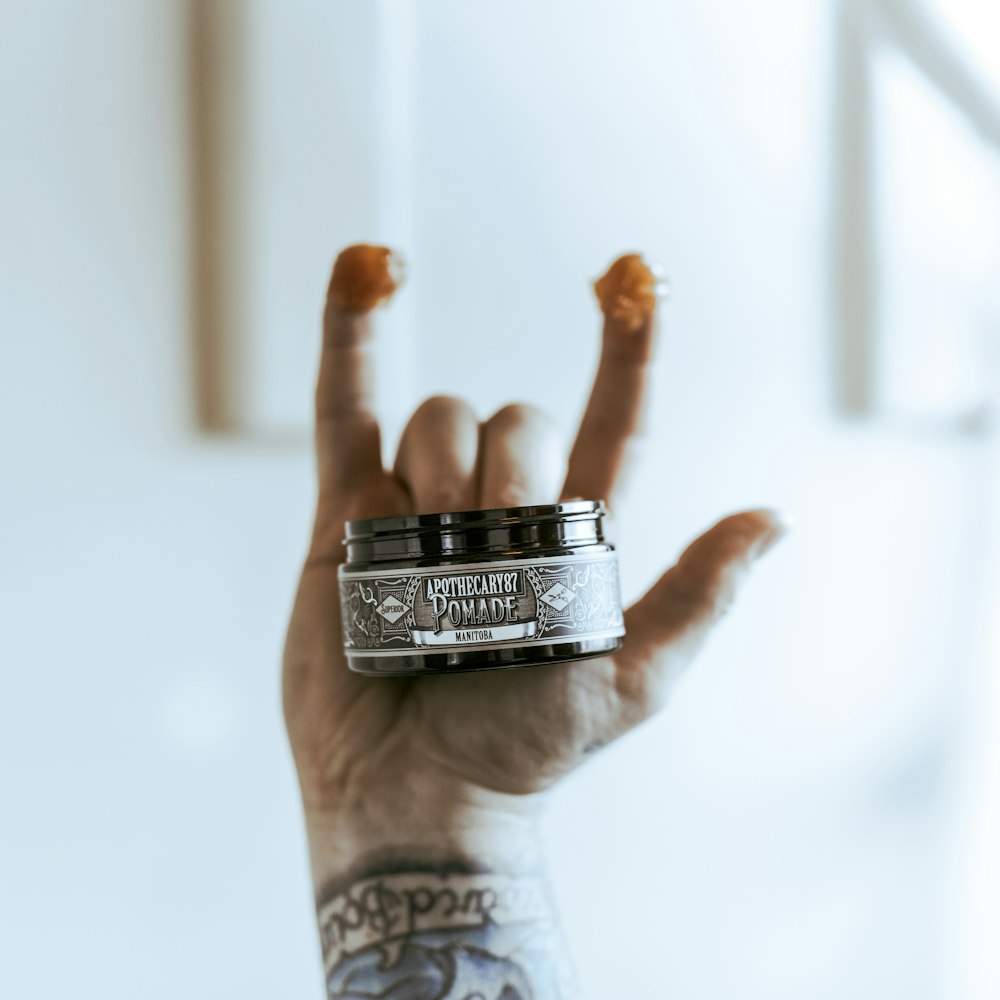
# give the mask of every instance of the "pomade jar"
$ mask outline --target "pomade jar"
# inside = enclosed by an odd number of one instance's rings
[[[616,551],[603,535],[604,505],[598,501],[573,501],[559,504],[405,516],[347,522],[345,539],[347,562],[339,568],[345,656],[351,670],[370,675],[409,675],[530,666],[605,654],[617,649],[624,634]]]

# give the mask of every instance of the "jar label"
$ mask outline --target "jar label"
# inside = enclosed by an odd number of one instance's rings
[[[615,637],[624,635],[616,554],[612,551],[590,556],[568,556],[440,566],[428,568],[355,572],[340,571],[340,587],[345,649],[353,655],[377,656],[537,645]]]

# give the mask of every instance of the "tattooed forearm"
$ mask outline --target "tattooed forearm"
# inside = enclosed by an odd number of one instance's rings
[[[327,891],[319,901],[318,912],[329,1000],[570,1000],[572,989],[547,889],[541,878],[413,867],[402,871],[397,865],[393,870],[361,877]]]

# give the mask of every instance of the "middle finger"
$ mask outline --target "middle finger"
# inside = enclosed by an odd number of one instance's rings
[[[415,411],[403,433],[395,465],[395,474],[407,486],[417,514],[473,509],[476,505],[476,467],[479,431],[476,415],[467,402],[449,396],[436,396],[427,400]]]

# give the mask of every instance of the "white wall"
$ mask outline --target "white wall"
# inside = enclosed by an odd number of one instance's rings
[[[0,995],[31,1000],[69,996],[118,998],[320,996],[320,973],[296,795],[280,722],[277,669],[284,624],[309,516],[311,479],[307,449],[282,454],[234,442],[201,441],[186,435],[191,418],[184,6],[177,4],[107,2],[0,5],[0,449],[0,974]]]
[[[745,504],[777,503],[799,518],[797,534],[768,564],[669,712],[570,783],[553,813],[550,842],[567,923],[592,995],[836,997],[941,995],[949,797],[968,670],[966,593],[976,575],[980,449],[872,426],[841,428],[831,416],[825,249],[830,122],[830,11],[822,4],[511,4],[500,8],[436,3],[418,24],[416,245],[414,267],[427,389],[473,392],[484,413],[512,397],[543,401],[570,428],[583,399],[596,347],[596,316],[586,284],[620,250],[639,247],[662,257],[675,280],[646,455],[619,523],[626,589],[634,595],[708,518]]]
[[[620,250],[638,246],[663,258],[674,281],[645,458],[618,526],[628,594],[637,594],[696,529],[741,504],[777,503],[799,519],[795,537],[770,558],[669,711],[567,783],[550,816],[553,870],[572,943],[592,997],[944,997],[949,959],[943,951],[957,783],[973,661],[968,639],[981,565],[983,446],[873,425],[843,426],[831,416],[825,251],[830,121],[830,11],[825,3],[508,3],[501,6],[429,1],[390,44],[413,60],[412,118],[359,142],[396,145],[407,170],[379,178],[380,197],[337,189],[336,150],[323,122],[349,120],[326,55],[346,42],[332,33],[359,15],[303,2],[247,5],[256,108],[245,204],[255,241],[244,261],[260,427],[295,423],[295,386],[306,396],[324,268],[369,215],[374,237],[408,235],[413,278],[395,320],[401,353],[386,388],[403,405],[439,389],[469,395],[483,413],[512,398],[541,401],[570,429],[586,392],[598,331],[587,282]],[[7,127],[0,170],[0,344],[3,517],[0,592],[4,593],[0,867],[0,984],[17,997],[319,996],[321,992],[294,786],[280,727],[276,674],[282,631],[309,516],[311,477],[307,447],[190,436],[189,243],[182,6],[104,2],[0,7],[0,91]],[[408,355],[399,340],[407,326],[417,345]]]

